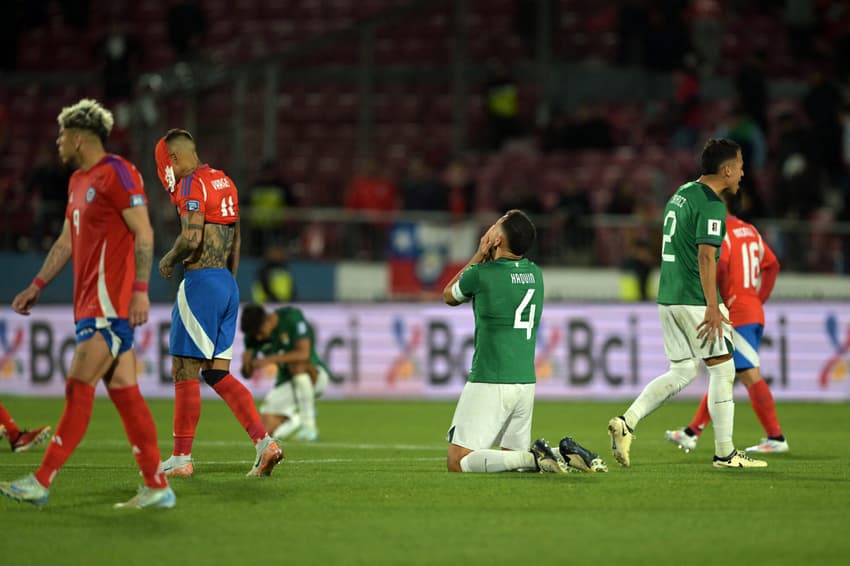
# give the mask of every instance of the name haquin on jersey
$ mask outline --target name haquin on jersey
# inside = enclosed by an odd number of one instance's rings
[[[181,217],[191,212],[200,212],[207,223],[227,225],[235,223],[239,218],[238,192],[235,184],[223,171],[212,168],[205,164],[178,182],[174,191],[170,194],[172,202],[177,208]]]
[[[460,290],[465,296],[473,298],[473,308],[475,319],[475,351],[468,380],[472,382],[495,383],[536,383],[534,363],[537,329],[543,309],[544,287],[542,272],[538,266],[526,258],[518,260],[503,258],[494,261],[473,265],[462,274],[459,282]]]

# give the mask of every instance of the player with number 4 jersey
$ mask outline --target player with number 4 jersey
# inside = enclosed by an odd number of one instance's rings
[[[447,469],[453,472],[496,472],[522,470],[561,473],[567,471],[568,461],[584,471],[608,471],[603,461],[567,436],[559,445],[563,459],[557,457],[544,439],[530,443],[536,378],[534,362],[537,330],[543,309],[544,284],[541,269],[524,255],[536,238],[536,229],[527,215],[520,210],[510,210],[491,227],[480,240],[479,248],[468,264],[444,287],[443,298],[452,307],[472,300],[475,321],[474,348],[471,370],[457,405],[447,437],[448,442]]]

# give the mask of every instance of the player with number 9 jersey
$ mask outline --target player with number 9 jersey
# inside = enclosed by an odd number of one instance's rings
[[[141,176],[133,164],[118,155],[108,154],[95,165],[87,170],[77,169],[70,178],[66,216],[71,226],[71,238],[73,254],[74,289],[74,316],[77,321],[87,318],[127,318],[135,279],[134,236],[128,229],[121,213],[128,208],[147,205],[147,201]]]

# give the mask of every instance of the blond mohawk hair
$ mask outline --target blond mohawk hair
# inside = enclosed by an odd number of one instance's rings
[[[95,133],[104,144],[114,124],[113,114],[94,99],[83,99],[73,105],[63,108],[57,118],[59,126],[64,129],[81,129]]]

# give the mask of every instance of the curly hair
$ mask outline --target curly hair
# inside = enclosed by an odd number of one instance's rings
[[[94,99],[83,99],[71,106],[64,107],[57,117],[58,125],[64,129],[78,129],[90,131],[98,136],[101,142],[105,142],[114,124],[113,114]]]

